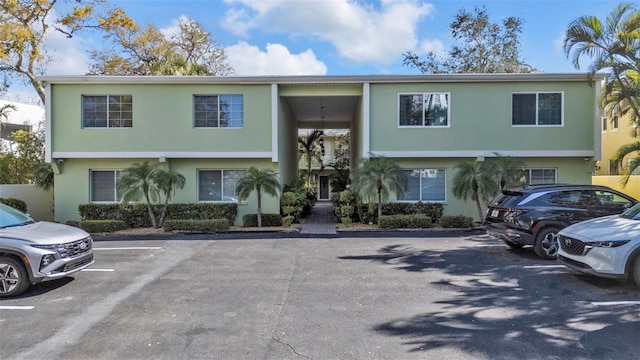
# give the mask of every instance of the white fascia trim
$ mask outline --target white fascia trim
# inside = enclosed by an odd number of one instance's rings
[[[62,158],[69,159],[71,158],[86,159],[141,158],[206,158],[218,158],[222,159],[231,158],[272,158],[272,152],[53,152],[53,158]]]
[[[362,141],[363,157],[367,159],[369,158],[370,148],[370,90],[370,83],[364,83],[363,86],[362,116],[363,120],[362,135],[361,133]]]
[[[46,83],[45,88],[45,163],[52,163],[52,135],[51,112],[51,84]]]
[[[594,161],[598,161],[602,158],[601,154],[602,144],[602,122],[601,105],[600,107],[602,92],[602,87],[604,80],[600,81],[595,81],[595,94],[594,109],[595,117],[594,122],[595,126],[594,133],[594,149],[600,149],[600,152],[596,153],[593,159]]]
[[[278,145],[278,84],[273,83],[275,84],[271,84],[271,107],[272,137],[272,162],[276,164],[279,160]]]
[[[594,157],[596,153],[592,150],[561,150],[563,151],[545,150],[532,151],[508,150],[484,151],[485,150],[471,151],[465,151],[371,151],[372,155],[388,157],[389,158],[476,158],[480,156],[485,157],[497,157],[496,153],[502,156],[509,156],[525,158],[564,157]]]

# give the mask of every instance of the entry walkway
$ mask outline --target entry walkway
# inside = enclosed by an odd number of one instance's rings
[[[331,201],[317,201],[311,211],[310,215],[305,219],[300,232],[302,234],[336,234],[336,222]]]

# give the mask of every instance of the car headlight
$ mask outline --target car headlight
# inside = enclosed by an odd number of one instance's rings
[[[617,247],[627,244],[630,240],[618,240],[616,241],[601,241],[587,242],[586,245],[594,247],[610,248]]]
[[[58,253],[61,257],[65,257],[67,256],[67,252],[64,246],[58,244],[46,245],[37,244],[33,244],[30,246],[40,249],[47,250]]]

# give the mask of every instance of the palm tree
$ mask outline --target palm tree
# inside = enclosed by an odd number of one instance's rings
[[[12,104],[6,104],[1,106],[0,107],[0,130],[4,125],[4,123],[3,118],[5,121],[9,119],[8,118],[9,110],[17,111],[16,110],[18,109]]]
[[[322,130],[316,129],[306,138],[298,138],[299,148],[299,157],[305,159],[306,168],[307,172],[307,183],[311,183],[311,175],[312,163],[313,159],[318,160],[322,165],[322,156],[316,149],[316,143],[321,139],[324,134]]]
[[[387,200],[390,194],[395,193],[397,197],[402,197],[407,187],[408,180],[400,167],[394,160],[381,156],[374,156],[369,159],[364,161],[362,167],[355,172],[352,183],[352,187],[363,202],[369,202],[375,198],[378,211],[378,219],[382,214],[382,202]]]
[[[162,227],[165,220],[166,214],[171,196],[175,194],[175,190],[184,188],[186,181],[185,177],[176,171],[170,170],[167,171],[159,169],[156,173],[154,180],[159,190],[164,196],[165,199],[158,223],[158,227]]]
[[[126,169],[121,175],[118,181],[118,189],[122,195],[121,202],[125,204],[132,201],[137,201],[141,198],[144,198],[151,221],[154,228],[158,227],[152,204],[158,200],[160,191],[156,185],[155,180],[157,169],[157,165],[152,165],[148,161],[141,164],[137,163]]]
[[[488,203],[493,196],[498,193],[499,190],[496,172],[491,164],[487,162],[463,162],[456,165],[454,169],[458,169],[453,180],[453,195],[458,199],[475,201],[477,208],[480,222],[484,223],[484,217],[481,203]]]
[[[623,188],[626,186],[632,174],[636,169],[640,168],[640,142],[633,143],[621,146],[611,157],[611,167],[617,174],[620,169],[623,169],[622,177],[620,182]],[[631,158],[628,164],[624,165],[623,162],[626,156],[633,153],[637,153],[636,157]]]
[[[123,172],[118,181],[118,189],[122,194],[121,202],[126,203],[144,198],[153,228],[158,228],[162,226],[164,222],[169,201],[173,192],[178,188],[182,189],[185,184],[185,177],[175,171],[158,169],[158,165],[152,165],[147,162],[134,164]],[[152,204],[161,200],[162,195],[164,195],[164,204],[159,219],[157,219]]]
[[[638,50],[638,41],[640,37],[640,12],[633,10],[633,3],[620,4],[612,11],[604,22],[593,16],[583,16],[571,22],[566,32],[563,44],[565,53],[571,60],[576,69],[580,68],[579,60],[584,54],[593,60],[589,68],[592,74],[600,70],[609,69],[612,74],[611,86],[617,86],[622,98],[632,99],[633,95],[632,87],[626,86],[625,78],[629,75],[637,72],[640,68],[640,61],[637,56]],[[640,118],[639,108],[635,101],[629,101],[629,105],[636,120]],[[604,92],[608,94],[613,89],[610,87]]]
[[[525,165],[523,161],[517,157],[507,156],[503,156],[498,153],[494,153],[496,156],[496,160],[492,160],[491,164],[499,177],[499,181],[500,189],[502,189],[516,185],[520,182],[524,174],[522,169]]]
[[[252,166],[247,171],[246,176],[239,180],[236,185],[236,192],[238,195],[240,201],[245,201],[254,190],[257,192],[257,217],[258,227],[262,227],[262,191],[271,196],[277,197],[281,187],[278,176],[272,170],[266,169],[259,169]]]

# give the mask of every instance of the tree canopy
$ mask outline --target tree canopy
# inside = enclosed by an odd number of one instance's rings
[[[89,74],[96,75],[205,75],[222,76],[232,74],[234,69],[227,63],[227,58],[224,50],[198,22],[181,16],[174,33],[168,34],[163,33],[154,24],[147,24],[143,29],[137,26],[129,28],[120,28],[107,34],[106,37],[114,47],[100,50],[95,50],[90,53],[90,67]]]
[[[0,80],[6,85],[15,80],[23,80],[34,88],[43,103],[45,102],[45,93],[44,86],[35,78],[42,73],[48,63],[52,60],[47,54],[43,47],[46,37],[53,31],[57,31],[70,38],[79,31],[86,29],[98,29],[108,32],[118,29],[133,29],[135,24],[120,7],[108,7],[105,0],[73,0],[73,6],[67,6],[72,1],[50,0],[1,0],[0,5],[0,72],[5,78]]]
[[[403,54],[405,66],[418,68],[423,74],[434,73],[526,73],[536,71],[521,58],[521,46],[519,38],[522,31],[522,19],[515,17],[509,17],[503,20],[501,24],[491,22],[486,8],[474,7],[474,14],[464,9],[459,10],[449,28],[454,44],[446,54],[438,54],[432,51],[426,53],[423,58],[417,53],[410,51]]]

